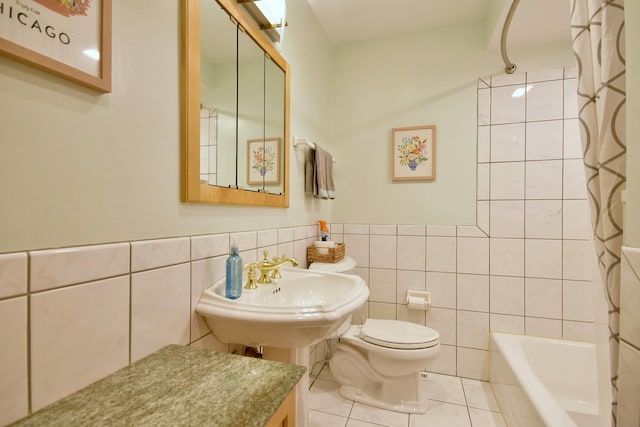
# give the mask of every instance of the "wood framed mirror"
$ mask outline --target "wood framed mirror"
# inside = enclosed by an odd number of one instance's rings
[[[272,45],[253,21],[241,11],[235,0],[182,0],[182,92],[181,96],[182,132],[182,202],[281,207],[289,207],[289,146],[290,72],[288,63]],[[251,167],[254,173],[269,173],[264,180],[248,179]],[[263,140],[263,146],[250,151],[247,140]],[[273,147],[274,140],[279,140],[279,146]],[[271,149],[268,156],[261,156]],[[210,70],[218,70],[213,76]]]

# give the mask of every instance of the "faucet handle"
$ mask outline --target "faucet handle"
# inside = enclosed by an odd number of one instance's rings
[[[247,283],[244,287],[244,289],[246,289],[251,290],[259,288],[256,282],[256,270],[258,266],[256,262],[243,266],[243,269],[248,269],[248,279]]]

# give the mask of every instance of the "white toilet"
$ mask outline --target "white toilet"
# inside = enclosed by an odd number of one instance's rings
[[[428,408],[427,401],[421,386],[420,373],[426,366],[428,362],[437,356],[440,350],[439,333],[431,328],[408,322],[395,320],[367,319],[363,325],[352,325],[340,336],[339,343],[329,362],[332,374],[341,386],[339,392],[344,398],[377,407],[403,413],[426,413]],[[310,264],[310,269],[329,269],[336,272],[344,272],[339,269],[348,266],[352,269],[355,263],[350,258],[342,265]]]
[[[431,328],[408,322],[395,320],[367,319],[363,325],[352,325],[340,338],[340,342],[329,363],[332,373],[341,386],[339,392],[344,398],[381,408],[406,413],[427,413],[427,400],[420,384],[420,371],[424,369],[429,361],[437,356],[440,350],[439,333]]]

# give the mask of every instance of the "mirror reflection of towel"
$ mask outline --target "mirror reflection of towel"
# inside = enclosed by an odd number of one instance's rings
[[[331,154],[321,148],[316,144],[315,150],[309,150],[307,156],[305,168],[305,193],[310,194],[319,199],[335,199],[335,188],[333,178],[333,159]]]

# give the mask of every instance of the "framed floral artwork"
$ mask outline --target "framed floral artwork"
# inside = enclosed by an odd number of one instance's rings
[[[252,139],[247,141],[247,183],[250,185],[275,184],[279,184],[280,180],[279,167],[280,160],[279,155],[281,138]]]
[[[392,179],[395,181],[418,180],[432,180],[436,178],[436,125],[426,125],[420,126],[397,128],[392,128]]]
[[[80,84],[103,93],[111,93],[111,52],[112,0],[16,0],[0,2],[0,54]]]

